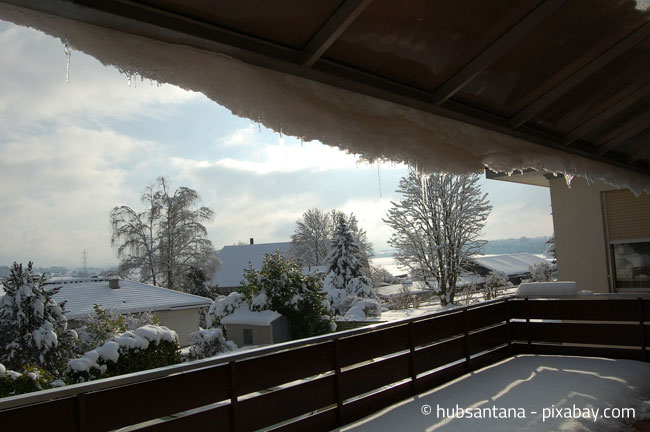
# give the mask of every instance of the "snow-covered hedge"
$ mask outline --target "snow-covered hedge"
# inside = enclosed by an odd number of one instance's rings
[[[180,363],[178,337],[175,332],[163,326],[147,325],[132,331],[127,331],[114,337],[95,349],[88,351],[81,357],[69,361],[65,372],[66,380],[73,382],[82,382],[94,379],[124,374]]]
[[[242,307],[248,308],[248,302],[246,296],[237,292],[232,292],[227,296],[219,296],[209,308],[206,318],[207,327],[216,327],[221,325],[221,319],[231,314]]]
[[[18,372],[11,370],[7,370],[5,366],[0,363],[0,398],[22,394],[45,389],[64,384],[53,377],[53,376],[43,369],[30,366],[25,367],[22,372]]]
[[[212,328],[208,329],[202,329],[190,334],[190,338],[192,345],[189,350],[188,355],[188,360],[196,360],[211,357],[221,353],[231,351],[237,349],[237,346],[231,341],[226,340],[221,329],[219,328]]]

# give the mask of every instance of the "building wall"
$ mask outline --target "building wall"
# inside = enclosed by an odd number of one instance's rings
[[[243,325],[237,324],[225,324],[226,338],[233,341],[238,347],[244,346],[243,333],[244,328],[252,329],[253,337],[253,345],[273,344],[272,333],[272,327],[270,326]]]
[[[599,182],[589,185],[585,180],[575,177],[569,189],[564,178],[550,179],[550,187],[556,245],[556,252],[558,267],[558,280],[576,281],[579,289],[597,292],[610,292],[606,237],[601,196],[601,192],[616,189],[608,185]]]
[[[199,330],[199,308],[194,308],[192,309],[175,310],[165,311],[159,311],[155,313],[160,317],[160,324],[174,330],[178,335],[180,344],[182,347],[190,345],[190,341],[189,334]]]

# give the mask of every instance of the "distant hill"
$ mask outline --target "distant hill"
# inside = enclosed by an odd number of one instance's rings
[[[481,254],[509,254],[526,252],[536,254],[540,254],[544,253],[547,247],[546,241],[549,237],[536,237],[532,238],[524,237],[519,238],[491,240],[481,249]]]

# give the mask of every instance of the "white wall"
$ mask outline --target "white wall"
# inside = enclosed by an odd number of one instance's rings
[[[556,252],[558,267],[558,280],[576,281],[579,289],[597,292],[610,292],[605,225],[601,197],[601,192],[616,189],[603,183],[588,184],[582,178],[575,178],[569,189],[563,177],[550,180],[551,201],[553,212],[553,219],[556,243]]]
[[[199,311],[198,307],[193,309],[189,309],[165,311],[157,311],[156,313],[160,318],[160,324],[173,330],[178,334],[180,344],[182,347],[190,345],[189,334],[199,330]]]

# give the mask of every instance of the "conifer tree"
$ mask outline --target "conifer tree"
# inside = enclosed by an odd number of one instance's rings
[[[6,294],[0,298],[0,362],[10,369],[21,370],[28,365],[37,366],[56,376],[62,371],[66,363],[72,356],[77,333],[67,329],[67,320],[65,316],[65,302],[60,305],[53,298],[60,288],[44,289],[44,277],[34,277],[32,269],[33,265],[30,261],[26,269],[20,264],[13,263],[10,276],[2,282]]]

